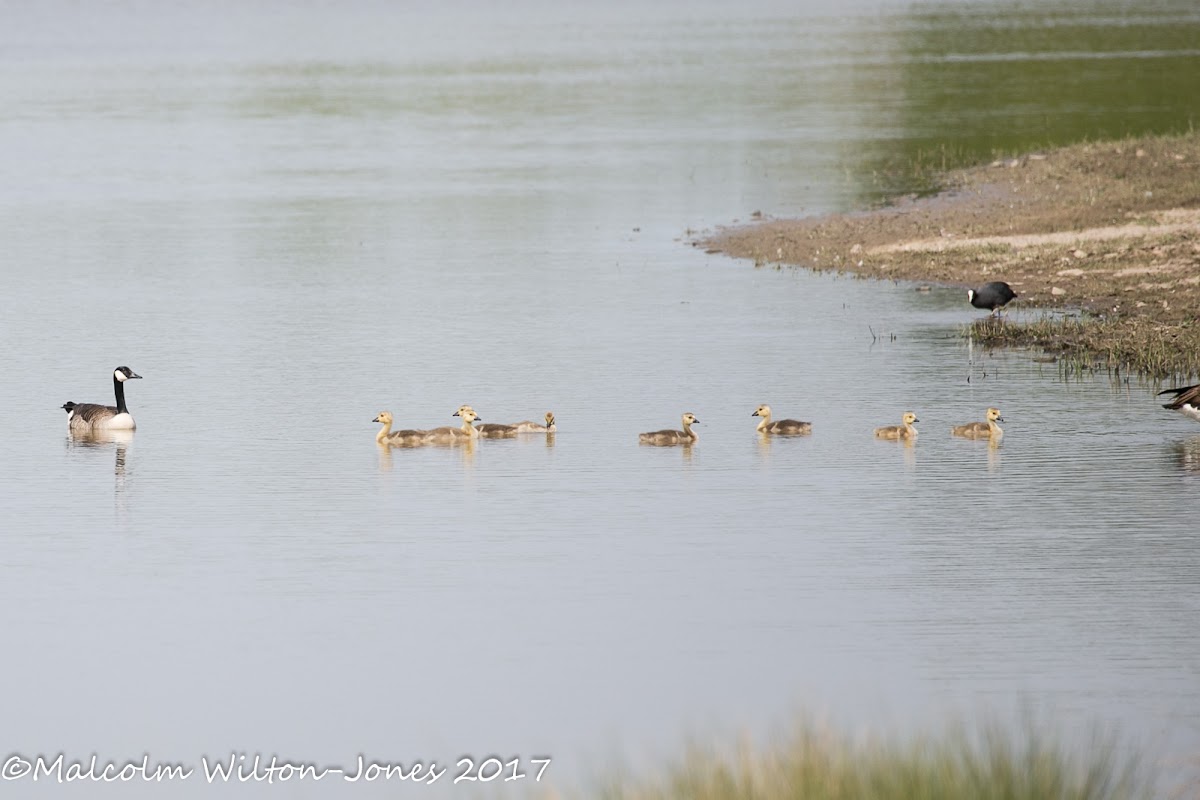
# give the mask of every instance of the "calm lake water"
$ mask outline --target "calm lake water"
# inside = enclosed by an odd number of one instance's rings
[[[619,761],[649,768],[678,752],[686,736],[767,735],[803,709],[848,730],[913,734],[959,719],[1032,715],[1078,743],[1107,726],[1169,767],[1200,753],[1200,426],[1159,408],[1151,386],[1099,378],[1064,383],[1055,366],[973,349],[957,335],[976,316],[961,292],[752,267],[687,246],[688,233],[763,213],[784,216],[846,208],[892,189],[922,189],[906,167],[931,153],[951,159],[1091,135],[1184,129],[1200,110],[1200,12],[1193,3],[1063,4],[1042,12],[984,4],[825,3],[501,4],[66,3],[0,4],[0,239],[3,243],[5,458],[1,460],[4,753],[183,763],[198,773],[171,786],[88,783],[87,796],[212,797],[199,761],[253,753],[355,771],[357,757],[389,762],[551,756],[546,782],[585,787]],[[401,426],[448,426],[463,402],[494,423],[558,415],[557,436],[381,453],[371,418],[388,408]],[[145,378],[127,389],[139,430],[127,441],[88,445],[67,439],[63,401],[111,402],[110,370],[126,363]],[[239,790],[243,795],[379,797],[438,790],[328,780]],[[804,440],[757,441],[751,413],[760,402],[815,426]],[[699,416],[701,440],[692,450],[639,448],[637,432],[675,426],[684,410]],[[1003,409],[1007,433],[1000,448],[949,438],[949,425],[979,419],[989,404]],[[870,431],[912,409],[922,418],[915,448],[873,440]],[[23,780],[13,796],[58,796],[62,787]],[[529,794],[530,779],[487,785],[489,794]]]

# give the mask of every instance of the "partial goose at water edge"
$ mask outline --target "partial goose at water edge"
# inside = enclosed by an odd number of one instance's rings
[[[1191,419],[1200,422],[1200,384],[1169,389],[1159,392],[1157,396],[1168,394],[1174,395],[1174,400],[1162,405],[1165,409],[1177,411]]]

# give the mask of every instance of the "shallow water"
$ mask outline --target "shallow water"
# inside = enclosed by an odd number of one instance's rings
[[[1055,366],[973,349],[957,335],[976,314],[956,288],[922,294],[910,286],[755,268],[686,245],[688,231],[748,216],[841,209],[882,185],[870,172],[878,154],[923,146],[925,133],[902,120],[921,99],[890,80],[918,74],[908,37],[945,38],[940,16],[889,5],[809,6],[803,13],[766,3],[738,12],[717,6],[345,8],[228,5],[221,14],[118,3],[65,27],[64,5],[9,9],[0,47],[0,236],[3,240],[8,457],[0,461],[7,752],[179,762],[233,751],[353,769],[356,757],[449,764],[463,755],[553,756],[547,779],[589,781],[617,757],[639,763],[676,751],[685,734],[761,733],[810,709],[854,730],[934,728],[952,716],[1042,714],[1083,742],[1094,724],[1110,725],[1170,760],[1200,748],[1200,426],[1161,409],[1153,388],[1103,379],[1063,383]],[[560,431],[553,437],[382,453],[372,442],[379,410],[391,409],[399,426],[436,427],[464,402],[489,421],[536,419],[554,410]],[[1162,64],[1131,45],[1128,31],[1200,29],[1188,3],[1149,5],[1138,12],[1070,12],[1091,51]],[[127,389],[139,428],[129,441],[89,444],[68,441],[59,404],[110,401],[109,373],[119,363],[145,376]],[[814,421],[812,436],[759,442],[750,412],[769,401],[777,414]],[[676,425],[693,410],[702,440],[691,450],[638,447],[636,433]],[[999,448],[948,436],[991,404],[1004,411],[1007,434]],[[1173,99],[1188,78],[1156,83],[1181,117],[1130,114],[1118,91],[1106,117],[1169,129],[1194,109]],[[912,408],[922,418],[915,448],[873,439]],[[1128,74],[1129,61],[1080,56],[1090,82]],[[1026,17],[974,3],[959,28]],[[288,786],[289,797],[339,792],[336,781]],[[988,94],[979,83],[958,124],[965,132]],[[171,797],[212,792],[198,777],[171,786]],[[398,791],[384,782],[355,786],[365,797]],[[1184,36],[1170,58],[1197,65]]]

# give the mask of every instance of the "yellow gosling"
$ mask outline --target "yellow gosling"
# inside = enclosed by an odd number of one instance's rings
[[[762,418],[756,428],[758,432],[771,435],[803,435],[811,433],[812,426],[810,422],[805,422],[789,419],[771,422],[771,407],[762,403],[752,415]]]
[[[682,414],[682,431],[676,430],[663,430],[639,434],[639,443],[657,446],[691,445],[698,441],[698,434],[691,430],[692,424],[699,424],[699,421],[691,412]]]
[[[460,416],[463,420],[462,427],[439,427],[425,433],[424,442],[430,444],[456,444],[473,441],[479,438],[479,433],[473,424],[480,417],[469,407],[464,406],[452,416]]]
[[[373,421],[382,424],[382,427],[376,436],[376,442],[381,445],[402,446],[412,446],[423,444],[427,431],[406,429],[392,432],[393,417],[390,411],[381,411]]]
[[[530,421],[523,421],[514,423],[513,427],[516,427],[518,433],[552,433],[556,432],[555,418],[553,413],[548,411],[545,415],[545,424],[542,424]]]
[[[897,440],[906,439],[914,439],[918,436],[918,432],[913,423],[920,422],[913,412],[905,412],[902,418],[902,425],[898,426],[889,426],[879,427],[875,429],[874,434],[877,438]]]
[[[1003,434],[1003,430],[995,423],[1004,421],[999,410],[995,408],[987,408],[986,422],[974,422],[952,428],[952,435],[972,439],[999,439]]]

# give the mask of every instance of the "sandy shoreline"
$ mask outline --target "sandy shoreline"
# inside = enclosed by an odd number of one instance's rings
[[[721,230],[694,243],[711,251],[754,260],[756,265],[780,264],[888,279],[903,279],[968,287],[1002,279],[1013,285],[1024,308],[1084,308],[1092,324],[1056,332],[1013,325],[994,332],[993,343],[1033,345],[1094,360],[1095,353],[1105,353],[1108,366],[1126,366],[1161,375],[1194,373],[1200,364],[1200,178],[1200,134],[1153,137],[1072,146],[948,173],[945,192],[929,198],[901,198],[883,209],[796,220],[766,220]],[[1148,348],[1157,354],[1151,362],[1141,363],[1135,354]]]

